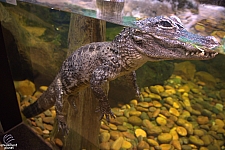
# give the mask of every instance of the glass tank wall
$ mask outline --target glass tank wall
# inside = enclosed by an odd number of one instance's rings
[[[169,60],[148,62],[136,71],[138,85],[140,89],[140,98],[136,98],[134,88],[122,77],[110,82],[109,91],[109,103],[116,118],[111,118],[108,124],[105,118],[96,120],[98,134],[92,137],[98,142],[92,143],[96,149],[118,149],[122,150],[141,149],[165,150],[169,149],[186,150],[194,149],[209,150],[220,150],[225,149],[225,60],[225,2],[221,0],[212,1],[206,0],[149,0],[145,1],[121,0],[107,1],[101,0],[59,1],[36,0],[34,1],[24,0],[17,2],[17,6],[10,5],[5,3],[0,3],[0,17],[4,38],[17,96],[21,110],[33,103],[45,92],[59,71],[64,60],[76,49],[81,46],[82,41],[98,42],[103,41],[111,41],[123,30],[123,26],[134,27],[134,21],[149,17],[164,15],[174,15],[178,16],[186,29],[190,32],[204,36],[214,36],[221,45],[215,50],[220,53],[214,58],[209,60]],[[31,128],[46,141],[54,145],[54,149],[79,149],[81,144],[83,149],[89,149],[81,142],[70,144],[69,139],[75,139],[79,136],[83,136],[83,132],[70,134],[76,127],[80,128],[84,122],[74,122],[71,113],[67,122],[74,127],[69,126],[69,134],[65,134],[65,139],[63,133],[57,131],[55,105],[44,112],[28,119],[23,118]],[[98,112],[89,109],[90,99],[84,98],[85,102],[83,109],[90,114],[99,116]],[[86,130],[94,133],[91,128],[96,128],[95,124],[90,121],[92,117],[84,119],[90,126]],[[83,18],[87,20],[82,28],[73,29],[83,23]],[[75,118],[81,107],[75,105]],[[83,35],[89,33],[90,40],[84,39]],[[84,92],[84,97],[91,94]],[[70,104],[67,109],[74,109]],[[97,99],[92,98],[95,104]]]

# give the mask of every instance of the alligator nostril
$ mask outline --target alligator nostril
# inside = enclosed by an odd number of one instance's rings
[[[206,39],[207,39],[211,42],[214,42],[216,44],[220,44],[217,39],[213,36],[207,36]]]

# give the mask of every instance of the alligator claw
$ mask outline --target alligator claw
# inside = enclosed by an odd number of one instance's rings
[[[112,112],[109,104],[108,101],[100,101],[100,107],[98,107],[96,111],[99,112],[100,111],[101,112],[100,119],[101,121],[105,115],[106,118],[106,120],[109,124],[110,121],[110,118],[115,118],[116,117]]]
[[[58,120],[58,131],[62,130],[64,136],[65,134],[68,135],[69,131],[68,127],[65,122],[62,122]]]
[[[137,90],[136,93],[135,97],[140,100],[141,99],[141,95],[139,90]]]
[[[102,114],[100,115],[100,119],[101,121],[104,117],[105,116],[106,116],[106,120],[109,124],[110,120],[110,118],[114,118],[115,120],[116,116],[111,112],[110,114]]]
[[[111,112],[107,114],[102,114],[103,117],[105,115],[106,116],[106,120],[109,124],[110,121],[110,118],[114,118],[115,119],[116,118],[114,114],[110,111]]]
[[[61,129],[64,135],[69,133],[69,130],[65,120],[65,117],[62,115],[57,115],[58,129],[59,132]]]

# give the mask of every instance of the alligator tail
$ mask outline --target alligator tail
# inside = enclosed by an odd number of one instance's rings
[[[22,112],[26,118],[29,118],[34,117],[45,111],[49,109],[53,106],[54,106],[56,99],[55,97],[56,95],[54,87],[55,89],[55,82],[53,82],[43,94],[32,104],[25,108],[24,109]]]
[[[27,107],[22,111],[23,115],[27,118],[30,118],[38,115],[47,110],[48,109],[46,109],[39,107],[38,100],[36,101],[32,104]]]

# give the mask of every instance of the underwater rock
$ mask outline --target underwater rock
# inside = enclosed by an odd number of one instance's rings
[[[165,92],[168,96],[171,95],[176,94],[176,90],[173,88],[169,88],[171,89],[166,89]]]
[[[219,111],[223,111],[224,107],[222,104],[218,103],[215,105],[215,109],[216,107]]]
[[[195,65],[189,61],[185,61],[180,63],[175,63],[174,73],[173,74],[181,76],[182,78],[190,80],[194,79],[194,77],[196,70]]]
[[[146,131],[148,135],[157,136],[162,133],[162,129],[158,126],[154,126],[151,128],[146,129]]]
[[[131,140],[132,140],[136,139],[134,135],[135,134],[132,134],[128,132],[124,132],[121,134],[125,135],[123,136]]]
[[[32,128],[34,132],[35,132],[39,135],[43,135],[42,129],[39,127],[34,127]]]
[[[142,126],[143,125],[145,127],[150,129],[151,128],[155,126],[153,123],[146,119],[144,119],[143,122]]]
[[[56,142],[54,143],[60,147],[64,146],[63,145],[63,142],[58,138],[57,137],[54,141]]]
[[[116,150],[120,149],[122,145],[124,140],[123,141],[123,137],[120,137],[114,141],[111,146],[111,149],[115,149]]]
[[[51,116],[55,118],[56,116],[56,111],[54,110],[49,109],[51,110]]]
[[[210,123],[209,122],[209,120],[207,116],[198,116],[197,120],[198,124],[203,125]]]
[[[132,116],[128,118],[128,122],[132,124],[133,125],[137,125],[138,126],[142,125],[142,121],[139,117],[135,116]]]
[[[224,70],[225,66],[225,62],[224,64],[225,59],[225,55],[223,54],[218,54],[215,58],[215,59],[203,61],[193,61],[193,62],[196,66],[196,70],[203,71],[208,73],[212,75],[213,75],[214,78],[218,78],[222,80],[224,80],[225,78]],[[224,87],[223,83],[221,86]]]
[[[135,107],[138,103],[139,102],[135,99],[133,100],[130,101],[131,106],[133,104]]]
[[[200,90],[197,88],[192,88],[191,91],[196,94],[200,93]]]
[[[34,83],[28,80],[23,80],[25,81],[14,81],[14,85],[17,92],[18,92],[22,95],[24,96],[25,95],[33,95],[33,93],[34,93],[36,89]]]
[[[108,142],[102,142],[101,144],[100,142],[99,148],[102,150],[109,150],[110,148],[110,143]]]
[[[194,135],[196,135],[200,137],[204,135],[206,133],[204,131],[199,129],[195,129],[194,131]]]
[[[137,146],[137,148],[138,150],[149,149],[149,144],[148,143],[144,141],[140,141]]]
[[[143,136],[141,137],[146,137],[147,135],[145,131],[141,129],[136,129],[135,132],[136,137]]]
[[[175,116],[178,116],[176,117],[180,116],[180,114],[176,108],[171,107],[169,110],[169,112]]]
[[[47,110],[44,112],[45,116],[50,117],[52,117],[52,114],[50,110]]]
[[[196,24],[195,26],[195,30],[196,30],[200,32],[204,32],[205,31],[205,27],[199,24]]]
[[[180,104],[177,102],[173,102],[173,105],[172,106],[177,109],[180,108]],[[175,114],[175,116],[176,116],[176,115]],[[178,114],[178,116],[179,116],[179,115]]]
[[[163,126],[167,124],[167,120],[165,118],[161,117],[157,117],[156,120],[157,124],[161,126]]]
[[[182,136],[186,136],[187,135],[187,131],[184,127],[178,126],[176,128],[177,133]]]
[[[150,93],[150,91],[148,87],[144,87],[144,91],[148,93],[149,95]]]
[[[174,147],[170,144],[160,144],[160,146],[159,147],[163,150],[167,150],[174,149]]]
[[[43,130],[43,132],[42,130],[43,134],[48,135],[50,133],[49,130]]]
[[[142,120],[147,119],[149,120],[150,118],[146,112],[142,112],[141,116],[140,117]]]
[[[127,127],[125,126],[124,126],[118,125],[120,126],[117,126],[118,131],[124,132],[127,131]]]
[[[146,108],[150,107],[149,106],[149,103],[147,102],[140,102],[136,105]]]
[[[181,146],[180,141],[176,140],[173,140],[171,144],[173,145],[175,149],[180,150],[181,150]]]
[[[141,115],[141,111],[132,110],[130,111],[129,112],[130,117],[131,116],[135,116],[139,117]]]
[[[52,131],[53,130],[53,126],[48,124],[43,124],[45,129],[50,130],[48,131]]]
[[[107,126],[109,125],[101,124],[101,129],[108,130],[109,130],[111,129]]]
[[[158,116],[161,110],[158,108],[153,112],[152,117],[154,118]]]
[[[165,100],[165,102],[170,105],[172,106],[174,101],[172,97],[167,97],[163,99]]]
[[[214,88],[216,84],[216,80],[212,75],[208,73],[203,71],[198,71],[200,72],[196,72],[195,77],[195,79],[199,80],[197,81],[201,81],[207,84],[205,85],[208,86],[212,88]]]
[[[150,86],[151,93],[152,92],[156,94],[161,94],[159,93],[164,92],[164,87],[160,85],[156,85],[154,86]]]
[[[158,142],[153,139],[147,139],[147,143],[148,142],[150,146],[159,146]]]
[[[132,146],[133,145],[129,142],[125,140],[124,140],[121,147],[123,149],[130,149]]]
[[[190,142],[194,144],[199,146],[203,146],[204,144],[204,142],[196,136],[190,136],[189,139]]]
[[[43,122],[46,123],[53,125],[54,123],[54,118],[52,117],[45,117],[44,119],[43,117]]]
[[[220,119],[215,119],[215,124],[219,126],[219,128],[224,128],[225,124],[225,120],[223,121]]]
[[[49,88],[46,86],[40,86],[39,89],[42,93],[43,92],[47,90]]]
[[[192,147],[189,145],[183,145],[181,146],[182,150],[192,150]]]
[[[192,135],[193,133],[193,128],[192,124],[188,122],[188,121],[181,118],[179,118],[176,123],[181,126],[185,128],[187,130],[188,134]]]
[[[42,121],[42,118],[35,118],[35,122],[37,126],[41,128],[43,131],[45,129]]]
[[[109,123],[111,124],[108,125],[111,130],[117,130],[117,126],[113,124]]]
[[[220,95],[221,99],[225,102],[225,89],[221,89],[220,91]]]
[[[157,108],[155,107],[149,107],[149,111],[151,112],[155,112]],[[159,111],[160,113],[160,108]]]
[[[225,31],[214,31],[210,34],[214,36],[215,36],[215,35],[219,37],[220,38],[224,38],[225,34]]]
[[[153,105],[157,108],[158,108],[162,107],[162,104],[161,103],[157,101],[153,101]]]
[[[104,132],[100,134],[100,142],[105,142],[109,141],[110,137],[110,134],[108,132]]]
[[[154,100],[161,100],[162,99],[161,96],[153,93],[151,93],[149,94],[149,98],[150,98]]]
[[[159,134],[157,138],[159,142],[165,144],[166,143],[170,143],[172,139],[172,135],[169,133],[161,133],[160,136]]]
[[[213,137],[212,136],[207,134],[208,135],[205,135],[201,136],[201,140],[203,141],[205,146],[206,146],[210,145],[213,141]]]
[[[31,34],[34,36],[38,37],[43,35],[46,30],[46,28],[36,27],[27,26],[23,26],[25,29],[26,30]]]
[[[123,116],[123,112],[119,110],[121,109],[117,108],[112,108],[112,110],[111,110],[117,117],[122,116]]]
[[[110,139],[115,140],[122,136],[122,135],[123,134],[118,131],[111,131],[110,134]]]
[[[184,109],[180,117],[181,118],[186,119],[191,116],[190,112],[189,112],[185,110]]]
[[[122,116],[121,117],[111,118],[110,121],[111,124],[120,125],[122,125],[124,120],[127,121],[127,118],[126,118]]]

